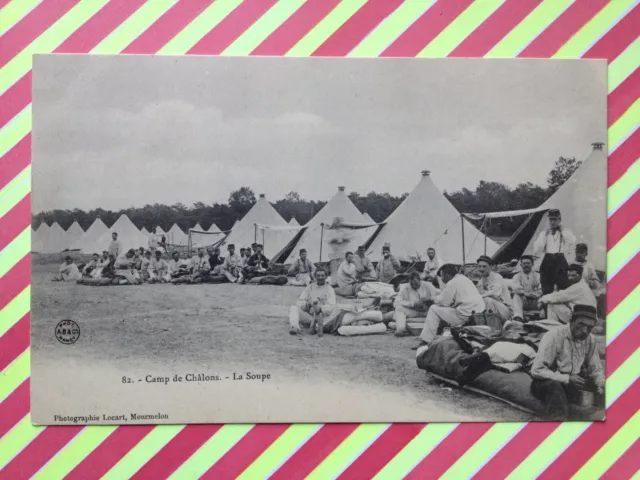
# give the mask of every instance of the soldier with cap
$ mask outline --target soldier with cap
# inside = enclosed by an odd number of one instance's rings
[[[382,246],[382,257],[377,266],[376,270],[378,278],[380,282],[389,283],[397,274],[400,268],[400,262],[391,254],[390,245],[387,243]]]
[[[245,265],[243,271],[243,275],[245,279],[249,280],[254,277],[265,274],[270,265],[268,258],[261,252],[263,248],[261,244],[255,244],[254,248],[255,252],[245,261]]]
[[[533,270],[534,258],[529,255],[523,255],[520,260],[521,271],[514,275],[511,282],[513,293],[513,319],[522,322],[524,318],[524,311],[538,310],[538,301],[541,295],[540,277],[538,273]]]
[[[604,294],[604,287],[598,276],[594,267],[591,263],[587,261],[588,251],[588,246],[584,243],[578,243],[575,248],[575,264],[579,265],[583,268],[582,278],[589,286],[596,296]]]
[[[510,320],[512,316],[512,305],[511,296],[507,285],[503,277],[492,270],[493,262],[491,258],[483,255],[477,259],[478,269],[480,274],[480,278],[476,286],[484,301],[485,305],[485,311],[493,313],[499,316],[503,324]]]
[[[306,249],[302,248],[299,252],[299,258],[294,261],[288,271],[288,275],[295,276],[295,285],[302,286],[307,286],[314,280],[315,266],[308,258]]]
[[[356,273],[360,280],[364,282],[369,281],[375,281],[377,277],[374,267],[370,259],[366,255],[366,250],[364,245],[360,245],[357,249],[357,251],[353,258],[353,262],[356,267]]]
[[[545,405],[545,412],[549,420],[562,420],[568,417],[570,400],[579,390],[596,391],[600,394],[604,393],[604,385],[605,379],[603,367],[596,346],[595,338],[590,334],[597,322],[596,308],[590,305],[576,304],[573,310],[570,323],[553,329],[546,333],[541,341],[531,369],[532,382],[531,393]]]
[[[582,277],[582,266],[575,264],[571,264],[568,269],[568,279],[569,285],[566,289],[557,291],[544,295],[540,298],[539,303],[547,306],[547,318],[552,321],[562,324],[568,324],[571,317],[573,307],[579,304],[591,306],[595,308],[597,305],[596,299],[593,293]]]
[[[548,214],[549,227],[539,234],[533,245],[534,255],[542,259],[540,266],[540,272],[542,293],[547,294],[553,292],[555,287],[559,290],[566,289],[568,284],[567,275],[568,263],[571,255],[573,255],[576,239],[573,233],[569,230],[563,227],[561,223],[561,212],[557,209],[549,209]]]
[[[227,248],[229,254],[226,256],[222,265],[222,273],[231,283],[235,283],[242,280],[242,270],[241,263],[242,261],[238,253],[235,252],[235,244],[229,244]]]

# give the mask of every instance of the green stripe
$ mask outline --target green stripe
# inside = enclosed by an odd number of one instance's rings
[[[15,456],[39,434],[45,427],[41,426],[32,426],[29,414],[28,414],[6,434],[0,440],[0,468],[10,461]]]
[[[503,38],[486,56],[488,58],[511,58],[516,56],[552,22],[566,10],[572,2],[571,0],[545,0],[537,7],[522,21]]]
[[[286,53],[286,56],[309,56],[321,45],[340,27],[367,2],[365,0],[351,0],[340,2],[337,6],[295,45]]]
[[[448,55],[452,51],[492,14],[504,3],[504,0],[486,0],[479,2],[474,2],[454,20],[416,56],[421,57],[443,57]]]
[[[605,388],[606,405],[608,409],[615,399],[619,397],[638,377],[640,373],[640,349],[636,349],[634,353],[630,355],[628,359],[620,366],[607,378]]]
[[[119,480],[125,478],[129,478],[141,468],[146,463],[177,434],[185,427],[182,425],[165,425],[161,426],[157,426],[148,434],[110,469],[102,478],[102,480]]]
[[[361,424],[329,455],[313,470],[306,480],[323,480],[329,478],[335,478],[379,435],[389,426],[386,424]]]
[[[138,37],[161,16],[174,5],[176,0],[149,0],[139,8],[97,45],[94,48],[90,53],[97,54],[106,54],[119,53]]]
[[[631,132],[633,128],[637,127],[640,116],[640,99],[637,99],[633,104],[608,130],[608,144],[610,148],[617,145]]]
[[[573,476],[571,480],[588,480],[601,477],[621,455],[624,452],[631,446],[638,437],[638,432],[640,432],[640,410],[624,425],[620,428],[598,452],[586,462],[580,470]]]
[[[32,114],[31,104],[29,104],[8,122],[5,126],[0,129],[0,157],[4,156],[11,149],[23,138],[31,131],[32,125]],[[2,81],[0,78],[0,84]]]
[[[17,357],[13,362],[2,371],[2,381],[0,384],[0,402],[4,399],[26,380],[29,375],[30,359],[30,350],[28,347],[24,352]]]
[[[6,186],[0,190],[0,218],[4,216],[30,192],[31,186],[31,165],[29,165]]]
[[[321,426],[313,424],[293,424],[275,441],[238,477],[238,480],[248,480],[262,478],[266,478],[294,452],[304,442]]]
[[[487,459],[499,449],[522,428],[524,424],[520,423],[498,423],[493,426],[471,447],[441,476],[439,480],[454,480],[472,477],[474,473],[486,463]]]
[[[394,480],[406,476],[413,468],[445,439],[459,424],[444,423],[438,424],[427,424],[420,433],[405,446],[374,478],[374,480]]]
[[[0,253],[0,278],[4,275],[19,261],[26,255],[29,253],[31,241],[31,227],[29,226],[9,243]]]
[[[616,0],[609,3],[560,48],[552,58],[578,58],[598,39],[602,37],[608,30],[612,24],[618,20],[637,0]]]
[[[32,478],[32,480],[63,479],[70,472],[92,452],[96,448],[118,427],[116,426],[91,426],[85,428],[77,435],[61,450],[39,471]]]
[[[30,286],[27,286],[24,290],[11,300],[0,312],[0,336],[3,335],[25,315],[29,312],[30,306]]]
[[[274,31],[304,4],[306,0],[287,0],[277,2],[259,19],[255,22],[238,38],[222,52],[222,55],[231,55],[244,56],[248,55],[257,47]]]
[[[611,213],[619,207],[624,202],[631,197],[638,188],[640,184],[640,162],[637,158],[634,163],[608,190],[608,201],[609,213]]]
[[[39,4],[41,0],[14,0],[3,7],[0,11],[0,35],[4,34],[7,31],[32,10],[35,6]]]
[[[210,31],[214,28],[232,12],[237,6],[241,4],[242,0],[216,0],[213,4],[208,7],[201,13],[186,27],[182,30],[158,52],[158,54],[167,55],[181,55],[186,53],[206,35]]]
[[[404,2],[381,23],[349,53],[349,56],[356,57],[376,57],[395,39],[401,34],[428,8],[433,5],[435,0],[412,0],[414,1]]]
[[[616,307],[606,318],[606,331],[607,343],[608,343],[619,334],[622,329],[631,321],[638,312],[640,303],[640,284],[621,302]]]
[[[82,0],[77,4],[22,51],[11,59],[0,71],[0,92],[3,92],[29,71],[32,66],[32,55],[36,53],[50,53],[106,4],[108,0]]]
[[[200,478],[203,474],[235,445],[254,425],[225,425],[206,442],[186,461],[168,478],[171,480],[190,480],[196,478]]]
[[[617,272],[631,257],[635,255],[640,244],[640,223],[637,223],[632,230],[631,230],[607,253],[607,269],[609,273]]]
[[[640,66],[640,39],[636,39],[633,43],[622,52],[608,67],[608,89],[609,93],[613,91],[629,76]]]

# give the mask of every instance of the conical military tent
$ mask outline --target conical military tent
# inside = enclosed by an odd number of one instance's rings
[[[166,235],[166,232],[159,226],[158,225],[155,229],[155,235],[159,236],[164,235]]]
[[[201,225],[199,224],[201,223],[197,223],[193,228],[193,230],[202,231],[204,231]]]
[[[148,237],[150,234],[150,232],[146,229],[147,228],[143,226],[140,231],[146,236]]]
[[[475,262],[477,258],[485,253],[485,241],[487,255],[492,256],[498,249],[498,245],[488,238],[458,212],[455,208],[437,188],[432,181],[428,171],[423,171],[421,179],[415,188],[386,220],[379,230],[370,240],[367,251],[379,254],[383,245],[389,243],[393,254],[402,260],[408,261],[418,258],[426,259],[426,252],[429,247],[435,248],[439,258],[446,262],[462,264],[463,256],[466,263]],[[464,257],[463,254],[463,237],[464,241]]]
[[[44,240],[50,227],[43,221],[38,228],[33,232],[32,237],[31,243],[32,245],[31,250],[34,252],[41,252],[44,244]]]
[[[107,232],[103,233],[96,243],[96,246],[99,246],[100,251],[107,249],[112,239],[112,233],[117,233],[122,246],[122,253],[130,249],[136,249],[148,246],[148,239],[133,223],[126,214],[122,214]]]
[[[362,215],[364,223],[371,224],[375,223],[368,213],[366,212],[365,211]]]
[[[84,235],[84,231],[78,223],[77,221],[74,221],[71,226],[67,229],[66,234],[66,247],[64,248],[70,249],[70,247]]]
[[[222,244],[223,247],[230,244],[234,244],[237,249],[250,245],[255,242],[263,245],[265,255],[270,258],[281,250],[293,237],[295,232],[275,209],[266,199],[262,193],[257,202],[245,216],[240,221],[236,223],[227,237]]]
[[[287,223],[291,226],[296,227],[300,226],[299,222],[296,220],[295,216],[291,218],[291,220]]]
[[[58,253],[66,249],[68,246],[66,242],[66,233],[58,223],[54,222],[48,230],[43,240],[42,247],[40,251],[42,253]]]
[[[501,247],[494,257],[497,262],[506,262],[525,253],[534,254],[533,244],[538,237],[549,225],[544,213],[550,209],[560,209],[563,228],[570,230],[575,236],[578,243],[586,243],[589,249],[588,259],[596,269],[602,271],[606,271],[606,226],[607,214],[606,210],[607,188],[607,157],[603,143],[594,143],[592,152],[568,180],[542,205],[535,209],[485,214],[489,217],[510,216],[528,214],[529,217],[523,226]]]
[[[219,227],[214,223],[212,223],[208,230],[205,230],[209,233],[217,233],[221,231]]]
[[[167,233],[167,243],[174,245],[187,245],[188,241],[188,235],[184,233],[184,232],[177,224],[173,224],[169,231]]]
[[[87,230],[84,234],[69,246],[69,250],[78,250],[84,253],[102,253],[102,251],[107,250],[108,244],[103,245],[99,243],[102,236],[108,233],[109,230],[101,219],[97,218]]]
[[[294,248],[287,248],[286,257],[276,259],[288,264],[296,258],[300,249],[305,247],[309,259],[313,262],[327,261],[332,251],[330,243],[332,235],[328,228],[336,218],[340,218],[343,224],[354,225],[366,225],[360,212],[345,193],[344,187],[338,187],[338,191],[316,215],[305,225],[306,229],[301,235]],[[376,229],[372,227],[370,228],[355,229],[350,232],[349,248],[354,249],[365,242]]]

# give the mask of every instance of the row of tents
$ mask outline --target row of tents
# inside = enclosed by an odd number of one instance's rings
[[[310,259],[315,262],[328,260],[331,252],[332,233],[331,226],[337,217],[350,231],[350,246],[365,245],[368,253],[378,255],[383,244],[390,244],[392,252],[402,260],[425,259],[426,249],[433,246],[442,260],[457,263],[472,262],[481,255],[488,255],[500,262],[507,262],[525,253],[531,253],[533,241],[545,226],[544,213],[552,208],[560,209],[563,216],[563,224],[573,232],[579,242],[587,243],[590,249],[590,260],[598,270],[605,271],[606,246],[606,156],[601,143],[595,143],[591,154],[565,184],[541,206],[528,210],[467,214],[460,214],[434,184],[428,171],[423,171],[419,182],[407,197],[384,222],[376,223],[365,213],[360,212],[341,187],[319,212],[306,225],[299,225],[294,217],[288,223],[262,195],[248,213],[227,232],[222,232],[214,225],[206,232],[196,225],[188,236],[176,224],[166,233],[159,229],[154,232],[156,236],[166,235],[167,243],[194,246],[216,244],[222,247],[232,244],[241,247],[257,242],[263,244],[265,253],[277,263],[289,263],[297,258],[300,248],[306,248]],[[49,227],[40,227],[33,235],[33,250],[43,252],[69,249],[87,252],[101,251],[108,245],[111,231],[117,231],[124,248],[133,248],[148,244],[149,232],[138,230],[126,215],[122,215],[109,230],[99,218],[85,233],[75,221],[66,233],[57,223]],[[475,224],[490,222],[493,218],[525,216],[522,226],[502,247],[483,233],[483,228],[477,229]]]

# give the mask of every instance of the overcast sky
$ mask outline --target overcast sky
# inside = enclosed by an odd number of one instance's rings
[[[594,141],[606,141],[606,63],[599,61],[374,59],[257,58],[46,55],[35,57],[33,80],[33,212],[55,208],[116,209],[153,203],[226,202],[231,191],[245,184],[273,201],[293,190],[310,200],[327,200],[340,184],[363,194],[373,190],[398,195],[413,189],[423,168],[431,170],[434,182],[442,191],[475,187],[480,180],[497,181],[513,186],[526,181],[544,185],[548,171],[559,156],[587,157]]]

